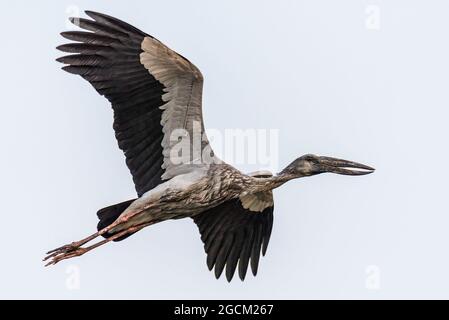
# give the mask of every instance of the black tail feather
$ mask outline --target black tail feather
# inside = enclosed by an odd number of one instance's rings
[[[134,199],[102,209],[98,211],[97,215],[100,220],[98,224],[97,229],[99,231],[105,228],[115,222],[119,217],[135,200]],[[127,238],[133,234],[131,234],[124,236],[113,241],[119,242]],[[102,237],[108,238],[114,235],[114,233],[105,233]]]

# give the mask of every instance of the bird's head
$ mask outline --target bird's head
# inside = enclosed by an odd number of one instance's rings
[[[371,167],[358,163],[350,161],[328,157],[318,156],[308,154],[297,159],[285,168],[279,175],[287,175],[296,178],[316,175],[323,173],[333,173],[343,175],[350,175],[355,176],[373,173],[375,169]]]

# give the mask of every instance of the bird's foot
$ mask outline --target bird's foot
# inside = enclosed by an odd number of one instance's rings
[[[65,245],[61,247],[55,249],[48,252],[46,253],[49,255],[50,255],[62,252],[64,251],[65,252],[76,250],[78,248],[82,245],[80,242],[74,242],[68,245]]]
[[[114,236],[109,237],[90,246],[84,247],[83,246],[108,231],[109,231],[110,227],[108,227],[80,241],[67,245],[61,247],[48,252],[46,256],[43,261],[48,262],[46,266],[54,265],[64,260],[84,255],[84,254],[108,243],[115,240],[127,235],[135,233],[146,227],[151,225],[155,223],[155,221],[131,227],[113,235]]]
[[[48,252],[46,257],[44,258],[44,262],[48,261],[49,262],[45,265],[47,266],[54,265],[64,260],[80,256],[86,253],[88,251],[80,246],[83,245],[79,242],[74,242],[74,243],[67,245],[61,247]]]

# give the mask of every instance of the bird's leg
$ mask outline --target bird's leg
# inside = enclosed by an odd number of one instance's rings
[[[47,256],[44,261],[48,260],[57,255],[64,252],[71,252],[75,251],[87,243],[105,234],[112,229],[123,223],[129,222],[129,219],[144,211],[136,211],[118,219],[112,224],[82,240],[74,242],[68,245],[63,246],[47,252]]]
[[[106,239],[99,242],[95,244],[85,248],[81,247],[82,245],[77,244],[84,242],[84,244],[90,241],[98,236],[93,235],[85,239],[78,242],[74,242],[79,246],[74,247],[71,245],[62,247],[58,249],[51,251],[44,261],[51,260],[45,265],[47,266],[54,265],[64,260],[84,255],[84,254],[110,242],[122,237],[128,234],[135,233],[148,226],[152,225],[155,222],[148,223],[131,227]],[[96,234],[104,234],[103,230],[102,230]],[[89,240],[86,242],[86,239],[91,239]]]

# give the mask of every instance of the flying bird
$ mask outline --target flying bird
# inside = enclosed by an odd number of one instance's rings
[[[253,274],[257,275],[260,256],[266,254],[272,230],[274,205],[272,190],[291,180],[326,173],[356,176],[372,173],[374,169],[360,163],[322,156],[306,155],[295,160],[277,175],[266,172],[245,174],[220,160],[213,152],[205,133],[202,114],[203,76],[198,68],[155,38],[122,21],[107,15],[90,11],[85,12],[91,19],[71,18],[72,23],[87,31],[72,31],[60,33],[63,37],[74,42],[58,46],[59,50],[70,54],[56,60],[64,64],[63,70],[82,77],[111,102],[114,115],[113,126],[119,147],[123,151],[137,191],[137,198],[99,210],[97,232],[84,239],[48,252],[44,261],[51,266],[63,260],[80,256],[111,241],[121,241],[150,225],[173,219],[191,218],[198,227],[207,257],[207,264],[210,270],[214,270],[217,280],[225,270],[227,280],[231,281],[237,269],[240,279],[244,281],[249,265]],[[200,135],[199,143],[187,138]],[[89,246],[91,242],[100,237],[105,238]]]

